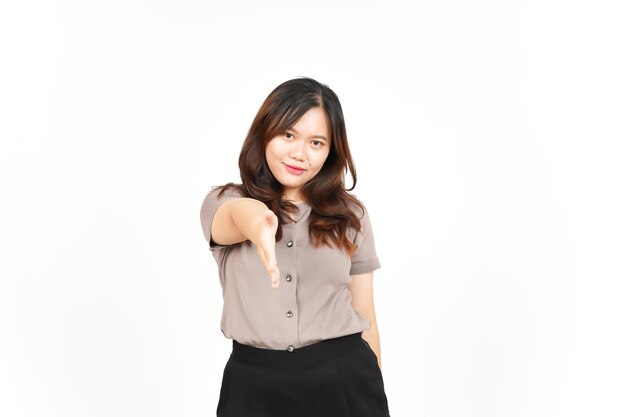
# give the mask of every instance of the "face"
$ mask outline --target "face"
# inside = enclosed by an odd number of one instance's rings
[[[316,176],[321,169],[330,151],[330,125],[325,111],[319,107],[311,109],[300,118],[293,128],[272,138],[267,145],[265,152],[266,161],[273,175],[284,186],[284,198],[296,202],[302,202],[300,191],[302,186]]]

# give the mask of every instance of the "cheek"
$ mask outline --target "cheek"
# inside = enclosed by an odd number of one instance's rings
[[[329,154],[328,150],[327,152],[318,154],[315,159],[315,163],[319,169],[321,169],[325,162]]]
[[[274,158],[275,159],[282,159],[282,158],[284,154],[284,146],[280,146],[282,145],[279,141],[273,140],[268,143],[265,154],[266,154],[266,159]]]
[[[265,151],[264,155],[265,159],[268,164],[271,164],[271,157],[272,159],[270,147],[268,146]]]
[[[278,158],[278,154],[279,154],[277,147],[275,143],[269,142],[266,148],[265,155],[266,161],[267,161],[269,165],[275,164],[276,163],[275,159]]]
[[[281,168],[283,157],[281,152],[281,148],[280,143],[270,141],[267,146],[265,152],[265,159],[268,166],[273,176],[277,179],[281,174]]]

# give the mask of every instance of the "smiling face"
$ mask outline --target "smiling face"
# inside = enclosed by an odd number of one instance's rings
[[[323,166],[330,150],[330,124],[325,111],[319,107],[314,107],[304,114],[292,128],[281,134],[274,136],[266,146],[265,157],[268,165],[273,175],[284,186],[284,198],[296,202],[302,202],[300,190],[303,185],[316,176]]]

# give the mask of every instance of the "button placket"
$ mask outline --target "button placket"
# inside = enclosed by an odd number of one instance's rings
[[[290,296],[288,299],[287,310],[284,317],[288,320],[294,318],[295,321],[291,322],[294,330],[294,341],[298,341],[298,320],[295,319],[295,312],[297,312],[297,301],[295,297],[296,286],[295,275],[297,271],[297,253],[296,238],[298,225],[296,221],[284,228],[287,241],[284,248],[287,262],[285,270],[290,272],[284,276],[286,282],[293,283],[289,292]],[[288,345],[286,350],[291,353],[296,349],[294,344]]]

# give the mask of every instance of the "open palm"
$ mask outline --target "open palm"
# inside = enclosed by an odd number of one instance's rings
[[[257,244],[257,252],[260,257],[264,267],[270,277],[272,288],[278,288],[280,273],[277,265],[275,251],[276,242],[275,237],[278,226],[278,220],[276,215],[269,209],[265,214],[263,221],[262,231]]]

